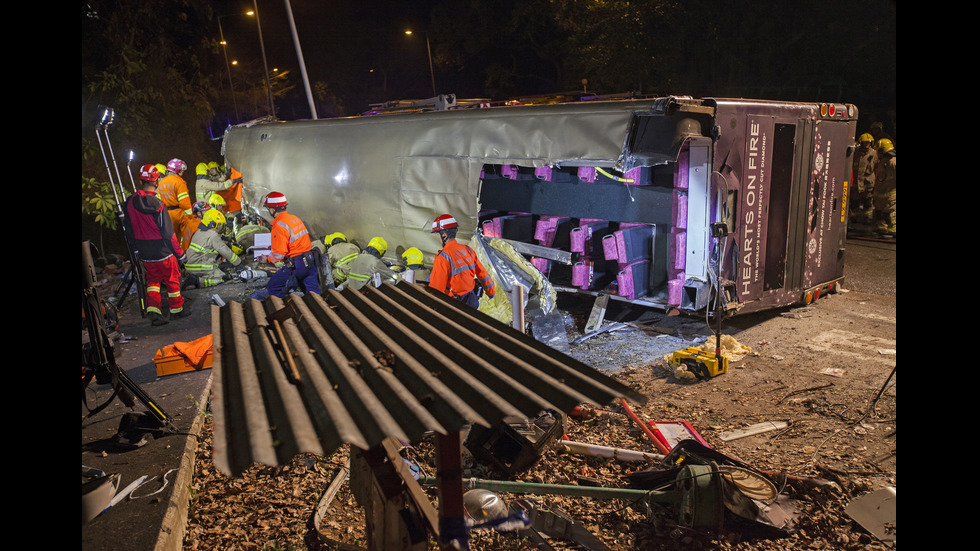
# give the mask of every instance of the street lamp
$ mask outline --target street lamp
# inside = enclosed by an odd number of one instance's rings
[[[266,56],[262,34],[260,20],[257,8],[257,4],[256,0],[253,0],[253,10],[245,13],[248,15],[254,15],[256,19],[259,39],[262,55],[268,94],[270,109],[270,115],[275,117],[275,110],[272,93]]]
[[[431,50],[427,31],[422,31],[426,37],[426,41],[428,58],[432,88],[433,97],[437,96],[434,80],[434,73],[432,63]],[[413,34],[413,30],[406,30],[405,34],[409,36]]]
[[[227,52],[227,43],[224,37],[221,22],[221,17],[227,17],[232,14],[222,15],[217,17],[219,28],[220,42],[223,48],[231,91],[231,93],[236,114],[236,123],[241,119],[237,105],[237,99],[235,95]]]

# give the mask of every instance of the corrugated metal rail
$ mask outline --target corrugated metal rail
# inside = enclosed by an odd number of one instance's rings
[[[236,476],[253,463],[277,466],[300,453],[331,454],[345,442],[365,450],[377,447],[387,436],[414,443],[431,431],[447,435],[473,423],[493,427],[508,417],[536,417],[544,408],[565,412],[580,404],[606,405],[622,397],[641,404],[647,398],[608,376],[481,313],[422,286],[402,283],[357,291],[348,290],[238,302],[212,307],[213,367],[214,462],[222,472]]]

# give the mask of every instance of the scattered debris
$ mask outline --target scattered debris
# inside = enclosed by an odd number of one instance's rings
[[[745,428],[736,430],[723,432],[719,434],[719,438],[723,441],[729,441],[770,431],[786,428],[789,425],[783,421],[768,421],[755,424]]]
[[[897,514],[896,487],[887,487],[864,495],[850,502],[845,510],[850,517],[878,539],[892,544],[896,544],[897,534],[896,530]]]

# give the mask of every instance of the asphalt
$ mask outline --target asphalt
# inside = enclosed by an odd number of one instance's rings
[[[251,290],[247,283],[230,282],[207,289],[188,289],[183,294],[192,299],[190,316],[156,327],[140,315],[135,295],[126,296],[119,312],[119,327],[115,334],[113,353],[115,363],[172,419],[174,431],[158,434],[139,447],[122,446],[113,439],[128,413],[149,411],[140,400],[136,400],[133,408],[127,407],[119,397],[112,398],[112,386],[93,381],[83,389],[82,424],[82,465],[110,474],[120,474],[119,491],[145,476],[145,482],[124,499],[82,526],[82,548],[87,551],[135,549],[161,551],[181,549],[191,492],[197,443],[203,424],[211,388],[212,370],[206,369],[158,377],[154,356],[159,349],[176,342],[188,342],[211,333],[210,295],[218,294],[225,302],[241,299],[242,294]],[[90,411],[108,401],[109,405],[93,415]]]

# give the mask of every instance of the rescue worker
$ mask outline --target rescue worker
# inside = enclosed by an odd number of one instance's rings
[[[869,133],[862,133],[858,140],[858,147],[855,151],[853,165],[854,196],[851,203],[852,222],[860,224],[871,224],[874,213],[873,196],[874,198],[875,175],[878,159],[877,151],[874,146],[874,137]]]
[[[187,167],[186,163],[175,157],[168,162],[166,173],[159,183],[158,192],[160,199],[167,208],[173,222],[183,213],[188,215],[192,214],[192,206],[186,181],[181,177]]]
[[[243,193],[243,177],[241,173],[230,166],[226,166],[224,172],[224,179],[231,182],[230,186],[222,190],[215,191],[214,193],[221,196],[227,202],[227,209],[226,214],[230,213],[234,214],[242,210],[241,201]]]
[[[174,224],[174,230],[177,236],[182,249],[186,251],[190,244],[191,240],[200,227],[200,218],[194,214],[189,215],[181,214]]]
[[[233,183],[230,179],[222,178],[218,171],[218,166],[216,162],[212,162],[208,164],[200,163],[197,169],[198,173],[198,177],[195,189],[196,197],[198,201],[208,201],[211,195],[219,191],[224,191],[231,187]]]
[[[347,280],[350,272],[352,262],[361,252],[360,248],[356,245],[349,242],[344,234],[340,232],[336,232],[325,239],[326,253],[332,268],[331,273],[334,280],[334,284],[338,287]]]
[[[443,247],[435,256],[429,282],[429,287],[455,298],[474,308],[479,308],[479,297],[477,293],[477,285],[492,299],[495,293],[495,284],[490,274],[482,264],[473,249],[456,241],[458,223],[450,214],[443,214],[436,218],[432,224],[431,231],[439,234]]]
[[[380,282],[395,282],[397,278],[397,273],[402,270],[393,270],[381,259],[387,250],[387,243],[382,237],[374,237],[369,242],[365,249],[351,261],[348,276],[348,288],[358,290],[374,280],[377,274]]]
[[[204,162],[199,162],[195,168],[195,186],[194,186],[196,198],[196,202],[205,202],[206,198],[201,198],[202,181],[206,181],[209,180],[208,171],[208,164]]]
[[[891,239],[896,238],[896,156],[897,152],[891,140],[883,139],[878,142],[878,153],[879,157],[876,174],[876,184],[874,196],[874,205],[876,225],[880,237]]]
[[[165,325],[169,321],[162,313],[161,287],[166,286],[171,320],[186,317],[190,313],[180,292],[180,263],[184,253],[176,237],[171,220],[164,205],[156,195],[160,174],[154,165],[146,164],[141,169],[139,179],[143,187],[125,202],[125,230],[145,268],[147,290],[147,314],[153,326]]]
[[[213,286],[234,278],[233,274],[226,273],[220,267],[222,258],[235,267],[239,266],[242,262],[241,258],[235,253],[221,237],[221,232],[226,222],[224,215],[216,209],[210,209],[205,211],[199,225],[198,231],[194,233],[186,253],[185,269],[189,277],[184,286],[191,285],[200,288]]]
[[[424,261],[422,252],[417,247],[411,247],[404,251],[401,256],[406,269],[402,274],[402,279],[413,284],[415,281],[415,271],[424,267],[423,263]]]
[[[310,235],[304,223],[298,217],[287,212],[288,201],[282,193],[273,191],[266,196],[264,204],[273,218],[271,233],[271,254],[267,257],[269,262],[277,266],[283,266],[270,276],[266,289],[271,296],[283,297],[292,277],[305,293],[321,293],[317,277],[317,268],[313,255]]]

